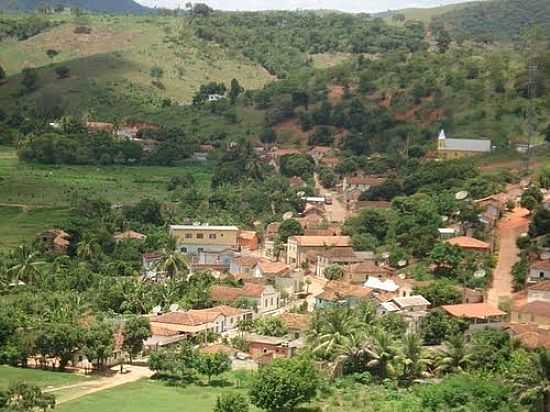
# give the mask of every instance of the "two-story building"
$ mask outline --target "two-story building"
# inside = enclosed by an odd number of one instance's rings
[[[262,284],[249,282],[245,282],[243,287],[234,287],[219,285],[213,286],[210,290],[210,296],[213,301],[220,303],[232,303],[241,299],[248,299],[254,306],[257,314],[263,314],[274,311],[279,307],[280,299],[280,293],[271,284]]]
[[[295,267],[300,266],[307,260],[306,254],[309,252],[324,252],[336,248],[349,248],[351,245],[351,238],[348,236],[293,236],[288,238],[287,245],[287,264]]]
[[[228,226],[202,225],[171,225],[169,228],[170,235],[176,239],[177,250],[191,256],[196,256],[204,252],[223,252],[224,250],[231,249],[237,250],[239,245],[239,235],[240,229],[236,226]]]

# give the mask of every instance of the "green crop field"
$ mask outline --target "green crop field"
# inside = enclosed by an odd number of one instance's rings
[[[169,178],[187,172],[191,172],[199,186],[210,186],[211,168],[209,164],[186,163],[175,167],[143,166],[57,166],[30,164],[18,161],[14,148],[0,147],[0,249],[18,245],[21,241],[31,239],[41,231],[61,221],[65,217],[72,198],[79,195],[85,195],[91,197],[101,197],[114,203],[123,204],[133,204],[144,198],[154,198],[160,201],[170,201],[171,194],[166,188]]]
[[[7,366],[0,366],[0,390],[5,390],[10,384],[18,382],[24,382],[37,385],[44,389],[52,387],[59,387],[84,382],[93,378],[87,377],[70,373],[45,371],[33,369],[15,368]]]

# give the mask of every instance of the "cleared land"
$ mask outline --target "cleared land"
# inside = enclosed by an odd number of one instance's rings
[[[166,187],[169,179],[185,172],[191,172],[199,186],[208,186],[211,178],[211,167],[207,164],[187,163],[176,167],[134,166],[55,166],[31,164],[18,161],[14,148],[0,147],[0,249],[17,245],[23,240],[29,240],[41,231],[61,221],[66,215],[72,199],[76,196],[102,197],[114,203],[125,204],[133,204],[144,198],[154,198],[160,201],[171,201],[172,193],[167,191]]]

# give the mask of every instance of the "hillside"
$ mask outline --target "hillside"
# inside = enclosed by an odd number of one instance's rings
[[[246,89],[260,88],[273,78],[267,71],[238,52],[229,52],[216,44],[207,42],[195,37],[190,27],[173,18],[158,16],[154,18],[131,16],[86,15],[82,18],[69,18],[57,22],[57,26],[22,41],[12,38],[4,40],[0,49],[0,64],[7,71],[8,81],[1,87],[0,100],[5,108],[13,107],[15,101],[12,97],[20,91],[21,70],[26,67],[38,68],[38,86],[35,91],[18,97],[19,103],[26,102],[32,104],[43,99],[63,100],[63,107],[84,108],[104,114],[112,114],[115,107],[118,115],[127,115],[143,110],[157,110],[161,105],[163,99],[169,99],[176,103],[190,103],[193,95],[201,84],[212,81],[229,83],[232,78],[237,78]],[[66,66],[70,71],[69,77],[61,80],[56,78],[55,67]],[[161,69],[161,77],[154,84],[151,72],[154,67]],[[90,29],[90,33],[75,33],[75,28],[84,25]],[[45,53],[53,49],[57,54],[51,58]]]
[[[535,26],[540,27],[542,33],[550,34],[550,2],[546,0],[492,0],[484,2],[468,4],[463,7],[445,13],[438,17],[451,32],[456,39],[472,39],[484,41],[499,41],[519,40],[526,31]]]
[[[377,16],[383,18],[387,23],[394,24],[400,24],[401,18],[397,17],[400,15],[404,16],[406,21],[411,20],[420,21],[424,23],[430,23],[433,18],[437,17],[449,12],[462,9],[465,7],[471,6],[474,2],[467,2],[463,3],[459,3],[427,8],[409,8],[397,10],[394,10],[377,14]]]
[[[0,10],[7,10],[28,11],[46,7],[54,7],[62,5],[68,8],[79,8],[85,10],[100,12],[117,13],[146,13],[149,9],[132,0],[118,0],[114,1],[110,0],[0,0]]]

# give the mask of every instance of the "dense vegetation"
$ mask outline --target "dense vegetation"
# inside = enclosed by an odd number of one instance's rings
[[[0,10],[9,10],[28,11],[40,9],[45,10],[50,9],[59,12],[63,11],[64,7],[68,8],[79,9],[102,12],[117,13],[141,13],[145,12],[149,9],[132,0],[119,0],[115,2],[107,0],[18,0],[0,0]]]
[[[501,41],[520,40],[528,30],[538,26],[542,32],[548,34],[550,29],[550,4],[544,0],[489,0],[475,3],[449,12],[437,17],[452,33],[456,39],[472,39],[480,41]]]

